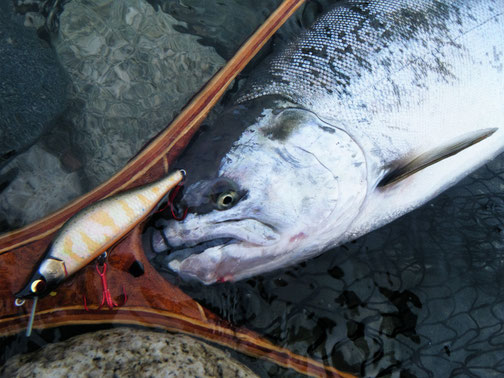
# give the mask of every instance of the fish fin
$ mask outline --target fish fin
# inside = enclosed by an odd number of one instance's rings
[[[449,142],[439,147],[432,149],[421,154],[404,164],[400,165],[386,173],[377,186],[382,187],[398,182],[440,161],[452,156],[485,139],[492,135],[498,128],[487,128],[464,134],[456,139]]]

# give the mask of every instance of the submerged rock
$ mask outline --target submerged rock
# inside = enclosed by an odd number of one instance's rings
[[[81,193],[80,181],[77,172],[68,173],[58,158],[43,149],[37,144],[8,163],[2,172],[7,172],[0,175],[0,184],[3,177],[8,178],[10,182],[0,195],[0,231],[7,225],[11,227],[19,227],[25,224],[36,220],[56,210],[77,196]],[[58,190],[53,189],[56,182],[58,186]]]
[[[231,59],[240,46],[255,30],[280,4],[281,0],[230,1],[212,1],[190,0],[179,1],[165,0],[148,0],[155,7],[161,9],[183,23],[175,26],[176,30],[185,33],[197,35],[200,44],[215,47],[216,51],[226,60]]]
[[[66,118],[72,124],[71,141],[73,148],[81,152],[85,163],[83,169],[89,185],[86,189],[92,188],[110,177],[138,152],[144,144],[166,126],[197,91],[224,63],[213,48],[200,45],[195,36],[179,33],[174,28],[179,22],[169,15],[155,9],[144,0],[127,0],[123,1],[105,0],[75,0],[66,4],[59,18],[59,32],[54,44],[62,64],[70,75],[73,85],[71,94],[72,108]]]
[[[15,15],[11,1],[0,2],[0,165],[26,149],[36,141],[42,133],[54,125],[54,121],[58,114],[64,110],[65,105],[67,82],[65,75],[52,48],[44,41],[39,39],[35,29],[23,27],[23,18]]]
[[[145,0],[73,0],[62,5],[64,11],[53,9],[59,28],[55,28],[50,40],[71,82],[67,110],[58,121],[58,125],[45,134],[37,144],[59,158],[60,162],[55,159],[41,159],[44,163],[36,166],[36,170],[28,170],[36,164],[26,164],[23,159],[16,164],[16,172],[5,168],[0,171],[0,191],[6,188],[0,197],[0,232],[27,224],[65,205],[68,201],[90,190],[110,177],[125,165],[145,144],[165,127],[188,101],[225,62],[212,47],[205,47],[198,43],[198,37],[178,32],[173,27],[184,24],[161,11],[157,11]],[[31,193],[30,201],[38,203],[37,208],[28,207],[18,200],[27,193]],[[28,14],[31,18],[42,15],[41,11]],[[9,57],[15,65],[20,63],[15,58]],[[31,78],[38,84],[41,78]],[[70,172],[65,175],[60,166]],[[39,4],[34,10],[44,8]],[[50,74],[43,79],[52,79]]]
[[[66,341],[48,345],[36,352],[11,358],[0,370],[0,376],[34,377],[89,376],[109,377],[116,376],[137,377],[142,376],[169,377],[257,377],[250,369],[233,359],[225,352],[198,340],[185,335],[164,333],[126,328],[115,329],[95,332],[74,337]]]

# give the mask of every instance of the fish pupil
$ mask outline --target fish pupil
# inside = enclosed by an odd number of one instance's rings
[[[235,203],[237,199],[237,193],[233,191],[227,191],[229,192],[222,193],[218,196],[217,203],[217,208],[220,210],[225,210],[231,208]]]

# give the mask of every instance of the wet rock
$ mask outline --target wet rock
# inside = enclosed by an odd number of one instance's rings
[[[109,178],[140,150],[143,145],[165,127],[181,108],[224,63],[213,48],[200,45],[195,36],[179,33],[174,28],[179,22],[169,15],[155,9],[144,0],[115,1],[111,0],[75,0],[66,4],[59,18],[59,32],[54,44],[62,64],[69,73],[73,84],[71,95],[72,108],[65,118],[72,124],[71,147],[82,152],[85,164],[83,168],[89,189]]]
[[[215,47],[216,51],[226,60],[230,60],[237,50],[264,20],[280,5],[281,1],[277,0],[233,1],[212,1],[190,0],[179,1],[165,0],[149,0],[156,8],[158,7],[178,20],[186,22],[175,26],[176,30],[198,36],[201,44]]]
[[[115,376],[128,377],[230,377],[257,377],[251,370],[234,360],[226,353],[205,343],[185,335],[164,333],[126,328],[117,328],[78,336],[66,341],[48,345],[34,353],[12,357],[0,370],[0,376],[35,377],[83,376],[110,377]]]
[[[21,226],[28,222],[34,221],[59,208],[80,194],[81,190],[78,173],[67,173],[58,158],[43,149],[37,144],[8,163],[4,168],[0,177],[0,190],[4,189],[0,195],[0,224],[7,224],[11,228]],[[2,178],[9,181],[4,183],[5,189],[1,188]],[[53,190],[56,182],[60,190]]]
[[[23,26],[23,18],[15,14],[12,3],[8,1],[1,1],[0,6],[0,166],[33,144],[40,136],[44,132],[53,126],[55,118],[65,107],[67,80],[52,48],[44,41],[39,39],[35,29]]]

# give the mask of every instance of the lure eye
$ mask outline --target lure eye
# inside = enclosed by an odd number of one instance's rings
[[[46,285],[45,281],[41,279],[38,279],[34,281],[33,282],[30,286],[30,290],[35,294],[39,293],[43,291]]]
[[[219,210],[226,210],[234,206],[236,203],[239,197],[237,192],[232,190],[231,190],[224,192],[219,195],[216,202],[217,208]]]

